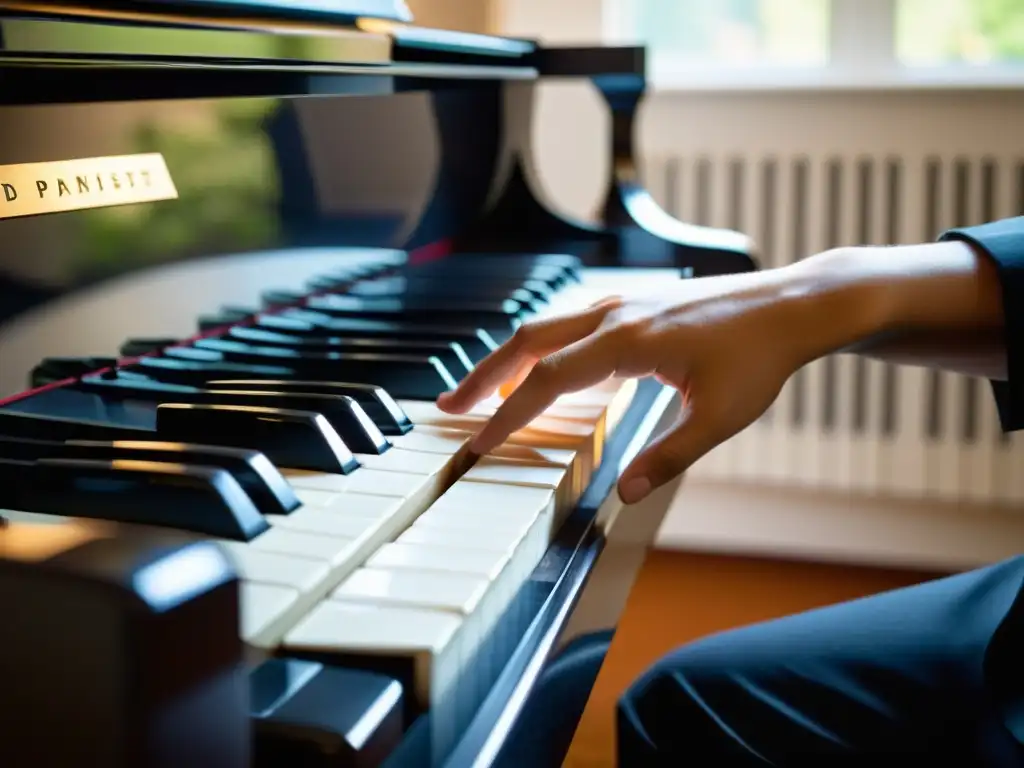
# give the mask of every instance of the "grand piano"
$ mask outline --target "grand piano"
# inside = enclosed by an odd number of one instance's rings
[[[544,704],[536,686],[560,646],[614,533],[634,520],[615,495],[616,476],[674,414],[674,394],[652,380],[611,382],[567,396],[490,456],[473,456],[466,446],[495,403],[458,418],[439,412],[433,401],[526,323],[615,294],[649,290],[673,281],[756,269],[752,245],[742,233],[691,226],[668,216],[643,188],[634,161],[634,118],[646,86],[643,48],[550,48],[533,41],[417,27],[401,0],[113,0],[89,3],[0,1],[0,604],[0,766],[522,766],[525,718]],[[573,221],[545,199],[531,152],[534,89],[554,77],[588,80],[611,111],[611,175],[596,222]]]

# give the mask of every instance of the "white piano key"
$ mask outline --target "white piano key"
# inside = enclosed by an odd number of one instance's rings
[[[373,519],[390,518],[396,515],[402,508],[404,499],[397,497],[380,496],[355,493],[339,493],[311,489],[295,488],[295,494],[304,507],[329,510],[336,514],[357,517],[364,517]]]
[[[413,684],[411,693],[420,707],[431,708],[442,700],[455,684],[460,670],[460,660],[455,639],[462,621],[453,613],[412,608],[385,607],[328,599],[318,606],[289,632],[283,642],[285,650],[342,657],[346,665],[353,666],[352,657],[363,657],[369,662],[375,660],[397,660],[407,664]]]
[[[396,471],[382,471],[361,467],[347,475],[341,475],[304,470],[286,469],[281,472],[295,489],[302,490],[332,492],[345,496],[363,494],[397,498],[403,500],[399,514],[408,519],[412,519],[426,509],[445,485],[442,477]]]
[[[313,593],[330,575],[330,565],[324,561],[264,551],[249,547],[239,546],[234,548],[225,547],[226,554],[233,563],[242,581],[257,583],[274,584],[291,588],[303,595]]]
[[[550,514],[554,513],[554,493],[549,489],[467,482],[459,480],[438,498],[432,507],[439,508],[457,508],[492,511],[510,510],[514,511],[533,510]]]
[[[576,452],[568,449],[550,448],[542,448],[527,446],[505,444],[493,450],[488,454],[488,458],[517,460],[531,465],[554,466],[563,468],[569,476],[567,481],[570,489],[569,494],[569,505],[575,505],[585,489],[582,477],[582,470],[577,458]]]
[[[408,531],[433,531],[438,536],[432,540],[420,539],[421,543],[430,543],[441,546],[462,548],[461,534],[472,534],[488,544],[484,551],[499,551],[498,544],[504,544],[500,551],[508,557],[510,563],[507,575],[509,593],[514,593],[530,574],[543,557],[551,541],[552,526],[549,516],[542,514],[481,514],[477,511],[461,509],[429,510]],[[407,544],[416,541],[415,537],[404,537]]]
[[[294,531],[274,526],[250,542],[228,542],[224,544],[234,549],[242,547],[251,547],[262,551],[308,558],[328,563],[332,568],[344,566],[350,559],[354,542],[349,539],[314,533]]]
[[[462,721],[470,714],[469,709],[482,699],[494,672],[494,659],[487,640],[500,616],[488,579],[466,574],[427,573],[416,571],[392,571],[374,568],[365,568],[353,574],[330,596],[334,600],[392,608],[426,609],[452,613],[460,618],[461,624],[453,640],[463,669],[473,664],[474,676],[462,683],[471,688],[472,696],[463,696],[455,706],[456,719]]]
[[[394,447],[406,450],[438,454],[455,457],[467,449],[470,438],[464,430],[441,428],[424,425],[420,425],[404,435],[388,437]]]
[[[556,516],[560,519],[569,513],[574,501],[573,474],[563,466],[501,458],[492,455],[482,457],[461,478],[461,482],[475,482],[548,489],[556,493]]]
[[[384,546],[367,561],[367,567],[389,570],[408,570],[415,571],[468,574],[486,578],[491,584],[489,592],[493,595],[495,610],[501,613],[508,605],[521,584],[521,569],[507,553],[482,550],[469,550],[446,546],[421,545],[406,543],[391,543]]]
[[[394,608],[415,608],[442,611],[454,614],[460,618],[461,624],[455,639],[461,664],[465,666],[472,662],[480,651],[486,637],[499,617],[488,600],[491,583],[487,579],[469,574],[430,573],[372,568],[364,568],[355,572],[332,592],[330,599],[348,602]]]
[[[611,394],[599,393],[600,401],[565,401],[557,399],[540,415],[557,420],[568,420],[585,424],[596,425],[605,417],[608,405],[611,400]],[[403,406],[407,406],[406,413],[414,423],[444,423],[454,416],[443,411],[432,402],[418,401],[402,401]],[[495,394],[479,402],[467,412],[457,416],[485,419],[492,417],[505,399]]]
[[[507,554],[497,552],[461,550],[453,548],[421,545],[389,543],[383,546],[368,559],[367,566],[388,569],[400,569],[449,573],[462,573],[478,575],[493,581],[499,577],[508,563]]]
[[[511,557],[519,541],[513,541],[509,531],[485,526],[466,527],[445,525],[423,524],[421,519],[398,536],[394,543],[439,546],[445,546],[461,549],[479,550],[504,553]]]
[[[277,584],[243,582],[240,587],[240,637],[248,644],[254,647],[268,649],[276,645],[287,629],[300,619],[303,611],[299,601],[300,595],[299,590]]]
[[[384,519],[337,514],[333,510],[310,508],[301,508],[288,515],[268,515],[264,518],[273,526],[282,529],[319,534],[352,540],[373,539],[381,535],[386,528]]]
[[[526,507],[517,509],[472,509],[456,506],[435,506],[428,510],[413,523],[420,526],[456,522],[460,528],[484,529],[509,528],[521,529],[521,535],[541,514],[535,509]]]
[[[331,593],[330,599],[393,607],[423,608],[451,612],[466,618],[474,613],[487,592],[490,582],[485,578],[468,574],[430,573],[372,568],[363,568],[354,572]]]
[[[424,483],[424,475],[402,472],[381,471],[361,467],[346,475],[289,468],[282,469],[282,473],[294,488],[328,491],[339,493],[358,493],[405,498],[412,496],[419,492]]]
[[[433,476],[443,474],[449,470],[452,464],[451,456],[439,453],[430,453],[403,448],[393,447],[384,453],[379,455],[357,454],[356,457],[363,469],[409,473],[407,474]]]

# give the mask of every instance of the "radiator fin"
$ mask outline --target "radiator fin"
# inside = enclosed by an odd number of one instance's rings
[[[767,413],[739,435],[708,454],[691,469],[691,477],[757,484],[785,485],[913,498],[1015,505],[1024,502],[1024,435],[1002,433],[988,383],[974,378],[841,355],[817,361],[793,375]],[[978,154],[783,154],[756,155],[698,153],[648,160],[645,169],[653,193],[670,213],[687,222],[745,230],[758,242],[763,266],[781,266],[843,244],[890,244],[931,241],[948,228],[1024,214],[1024,157]]]

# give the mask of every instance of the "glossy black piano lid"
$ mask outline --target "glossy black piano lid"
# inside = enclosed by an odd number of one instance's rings
[[[499,164],[501,141],[501,85],[495,81],[458,82],[453,88],[376,97],[320,97],[144,99],[109,102],[0,107],[0,185],[10,182],[15,165],[153,153],[162,157],[177,191],[177,199],[4,219],[5,186],[0,191],[0,397],[26,389],[28,372],[43,356],[116,355],[118,346],[130,335],[187,337],[195,332],[195,319],[224,305],[254,305],[265,289],[302,289],[309,277],[332,272],[355,256],[337,249],[351,247],[415,248],[453,236],[479,214]],[[59,189],[60,168],[40,171],[48,179],[47,196]],[[18,195],[38,196],[31,183]],[[69,178],[69,193],[78,194],[76,178]]]
[[[412,21],[412,15],[404,0],[92,0],[86,3],[69,0],[38,0],[37,5],[52,6],[57,9],[87,6],[92,10],[112,9],[122,11],[141,11],[183,15],[211,15],[279,18],[284,19],[341,22],[363,17],[386,19],[405,22]]]

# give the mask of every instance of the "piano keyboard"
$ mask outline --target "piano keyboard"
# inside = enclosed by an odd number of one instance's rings
[[[253,663],[274,656],[314,660],[337,667],[375,671],[397,678],[404,687],[406,718],[444,706],[471,708],[481,688],[461,672],[484,652],[485,640],[540,561],[601,463],[605,440],[622,418],[636,390],[636,382],[615,380],[558,398],[546,413],[484,457],[470,455],[468,443],[499,403],[497,397],[458,417],[441,411],[433,402],[522,323],[584,307],[608,295],[649,290],[681,275],[673,270],[592,271],[565,257],[476,257],[442,265],[362,267],[313,280],[310,296],[267,294],[264,309],[228,309],[201,320],[205,333],[195,341],[129,340],[124,351],[146,355],[83,377],[90,360],[46,360],[37,369],[39,381],[77,374],[76,382],[31,396],[0,411],[0,469],[33,479],[0,492],[10,524],[66,523],[66,518],[93,517],[184,530],[220,544],[238,570],[241,582],[240,632]],[[117,502],[102,481],[136,485],[131,509]],[[65,413],[67,420],[36,413]]]

